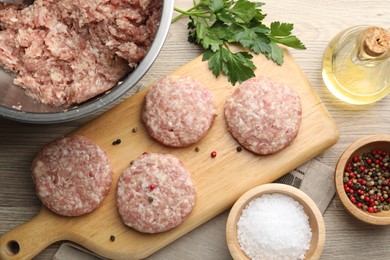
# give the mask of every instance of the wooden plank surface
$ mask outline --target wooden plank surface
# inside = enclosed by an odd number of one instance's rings
[[[236,88],[229,83],[225,77],[216,78],[209,72],[207,62],[202,62],[200,56],[172,73],[178,76],[189,76],[202,82],[209,87],[215,100],[217,116],[212,127],[206,136],[200,142],[185,148],[169,148],[158,143],[149,136],[140,119],[143,101],[148,88],[125,101],[74,132],[87,137],[94,141],[106,151],[111,161],[114,173],[113,186],[108,195],[99,208],[90,214],[84,216],[71,218],[59,216],[43,208],[37,217],[30,222],[4,235],[0,240],[0,255],[7,259],[28,259],[33,257],[50,244],[59,240],[67,240],[75,242],[102,256],[112,259],[138,259],[146,257],[183,235],[224,211],[249,189],[260,184],[271,182],[327,149],[339,139],[339,132],[333,120],[291,55],[285,50],[285,60],[283,66],[279,66],[261,55],[255,56],[253,60],[257,67],[262,69],[256,71],[257,75],[262,75],[290,86],[296,90],[301,98],[302,106],[302,122],[297,136],[293,143],[281,151],[272,155],[264,156],[256,155],[246,150],[239,153],[235,149],[239,145],[227,130],[223,112],[225,101]],[[118,178],[123,170],[128,167],[131,160],[135,159],[145,151],[149,152],[170,153],[179,157],[192,174],[197,191],[196,204],[189,218],[181,225],[171,231],[153,235],[139,233],[125,226],[122,222],[116,207],[116,190]],[[6,247],[11,241],[16,241],[21,247],[19,254],[10,254]],[[122,141],[120,145],[111,145],[118,137]],[[218,154],[216,158],[211,158],[210,153],[215,150]],[[116,236],[115,242],[110,241],[111,234]],[[139,128],[136,133],[131,132],[134,127]],[[200,152],[195,152],[195,146],[200,148]],[[28,239],[26,233],[32,234]]]
[[[359,24],[371,24],[389,28],[390,0],[379,1],[337,0],[321,1],[293,0],[266,1],[263,10],[268,13],[267,19],[295,23],[294,31],[307,46],[308,50],[291,52],[332,116],[340,130],[340,138],[337,143],[315,158],[321,162],[331,167],[335,166],[338,158],[346,147],[360,137],[372,134],[390,133],[390,96],[374,104],[366,106],[352,106],[337,100],[327,89],[322,81],[321,72],[322,54],[327,44],[335,34],[344,29]],[[34,192],[29,169],[32,158],[42,146],[60,136],[71,132],[95,118],[97,115],[67,123],[51,125],[31,125],[0,119],[0,210],[0,236],[34,217],[42,206]],[[351,217],[342,206],[336,196],[324,215],[327,233],[325,247],[321,259],[327,260],[342,259],[383,259],[390,254],[390,248],[377,245],[390,240],[390,226],[380,227],[369,225]],[[225,260],[231,258],[226,246],[225,227],[228,209],[221,214],[195,229],[147,258],[152,260],[179,259]],[[186,28],[186,20],[171,25],[170,33],[162,51],[153,66],[138,85],[126,95],[131,96],[138,90],[180,67],[200,54],[201,50],[195,46],[187,43]],[[60,244],[55,243],[33,259],[38,260],[47,260],[52,258]],[[183,0],[175,0],[175,6],[186,8],[190,6],[193,1]]]

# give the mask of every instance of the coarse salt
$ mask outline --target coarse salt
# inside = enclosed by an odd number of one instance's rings
[[[237,224],[237,235],[240,246],[247,256],[253,259],[287,259],[304,259],[305,252],[309,249],[312,233],[309,223],[308,217],[304,211],[303,206],[289,196],[281,194],[264,194],[261,197],[251,200],[242,212]]]

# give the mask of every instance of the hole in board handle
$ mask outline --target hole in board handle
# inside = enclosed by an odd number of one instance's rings
[[[20,246],[18,242],[14,240],[7,242],[7,250],[9,254],[13,255],[17,255],[20,251]]]

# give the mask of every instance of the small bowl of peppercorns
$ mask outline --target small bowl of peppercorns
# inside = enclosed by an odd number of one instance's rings
[[[343,205],[347,211],[360,220],[370,224],[381,225],[386,225],[390,224],[390,135],[382,134],[384,135],[375,135],[367,136],[357,140],[348,147],[341,156],[337,164],[335,172],[335,183],[337,193]]]

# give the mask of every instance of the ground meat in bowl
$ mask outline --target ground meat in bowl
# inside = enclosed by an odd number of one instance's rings
[[[60,1],[48,0],[36,0],[33,5],[20,10],[11,5],[0,4],[0,64],[7,70],[17,75],[13,83],[24,88],[27,94],[45,104],[60,107],[68,107],[74,104],[78,104],[110,89],[143,59],[150,47],[156,34],[161,15],[162,0],[64,0]]]

